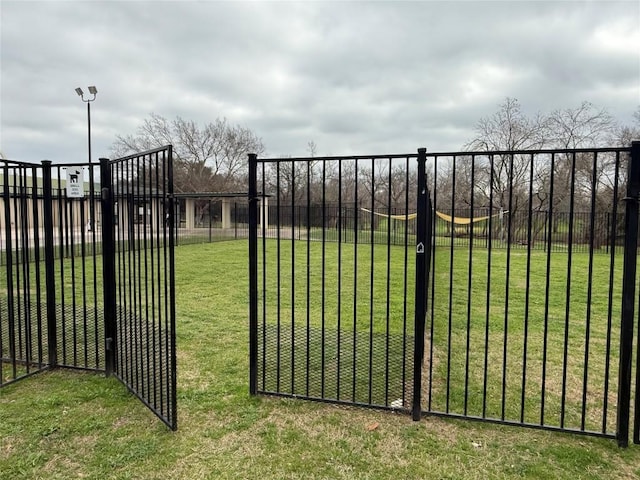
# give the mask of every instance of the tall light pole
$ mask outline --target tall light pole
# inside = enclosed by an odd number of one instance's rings
[[[98,92],[95,86],[88,86],[89,93],[94,96],[91,98],[85,99],[83,90],[79,87],[75,89],[76,93],[80,96],[83,102],[87,103],[87,109],[88,131],[88,160],[90,165],[92,163],[91,150],[91,131],[90,108],[90,102],[94,101]]]
[[[92,163],[91,140],[91,130],[90,107],[90,103],[96,99],[97,89],[95,86],[88,86],[89,93],[93,97],[85,99],[83,90],[79,87],[75,89],[76,93],[80,96],[83,102],[87,103],[88,140],[88,157],[90,177],[90,218],[87,225],[87,229],[90,231],[94,230],[92,224],[94,217],[94,200],[93,195],[94,191],[93,178]]]

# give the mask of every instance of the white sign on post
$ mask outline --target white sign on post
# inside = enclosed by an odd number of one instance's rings
[[[82,169],[73,167],[71,168],[67,168],[67,172],[66,187],[67,198],[84,198],[84,177]]]

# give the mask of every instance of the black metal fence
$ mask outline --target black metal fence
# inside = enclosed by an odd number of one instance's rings
[[[103,254],[106,318],[107,374],[112,372],[170,428],[177,429],[177,394],[175,330],[174,226],[175,222],[172,169],[172,148],[167,147],[112,161],[101,159],[101,174],[103,189],[103,219],[114,228],[103,229]]]
[[[97,165],[53,165],[48,160],[39,165],[2,160],[0,164],[2,185],[0,211],[0,387],[46,369],[61,367],[115,373],[170,427],[175,428],[175,313],[173,259],[173,228],[164,219],[168,213],[172,218],[171,149],[166,148],[112,162],[104,159],[101,174]],[[153,205],[155,215],[162,215],[160,221],[133,222],[132,211],[143,203]],[[69,196],[65,178],[78,185],[79,198]],[[118,362],[114,357],[116,344],[126,350]],[[117,190],[107,199],[101,198],[114,184]],[[115,181],[110,182],[113,168]]]
[[[491,152],[313,158],[259,159],[250,155],[250,324],[251,392],[412,411],[414,416],[439,415],[616,438],[622,446],[628,443],[637,243],[640,142],[630,148],[509,152]],[[268,223],[264,219],[265,194],[269,194]],[[635,441],[640,423],[640,408],[636,408]]]
[[[245,193],[243,199],[234,199],[241,194],[237,194],[229,200],[229,195],[217,194],[183,194],[177,195],[177,204],[175,220],[175,245],[181,245],[218,242],[219,241],[243,239],[248,238],[248,206]]]
[[[44,217],[36,202],[29,201],[37,190],[39,185],[31,185],[30,179],[37,176],[41,166],[2,160],[2,208],[0,213],[1,241],[4,260],[0,276],[0,386],[40,371],[48,365],[50,360],[49,356],[47,330],[47,292],[44,280],[43,255],[40,246],[39,228],[32,228],[44,223]],[[30,244],[38,246],[32,250]],[[39,268],[32,268],[34,264]]]
[[[383,202],[397,201],[407,211],[415,206],[415,189],[408,189],[415,174],[411,156],[349,157],[317,159],[250,160],[259,171],[250,188],[250,223],[254,228],[250,237],[253,293],[252,298],[252,392],[286,395],[360,405],[373,405],[383,408],[410,408],[413,344],[413,257],[408,253],[415,236],[404,230],[404,243],[400,246],[378,243],[375,232],[361,228],[359,215],[353,215],[353,206],[362,203],[370,212],[363,222],[379,224],[376,213]],[[270,193],[268,219],[258,227],[265,199],[258,191]],[[374,197],[370,193],[393,185]],[[391,233],[391,223],[387,223],[386,236]]]
[[[89,185],[94,184],[94,170],[87,166],[52,166],[48,161],[40,165],[2,160],[2,211],[0,215],[1,272],[0,315],[1,322],[0,343],[2,350],[0,386],[52,365],[89,370],[104,370],[103,334],[104,321],[100,304],[99,270],[96,266],[97,245],[95,227],[88,224],[93,205],[100,201],[89,187],[83,199],[68,198],[59,180],[66,175],[65,169],[79,168],[87,173]]]
[[[433,203],[436,232],[429,282],[429,304],[424,364],[422,408],[426,413],[614,437],[625,443],[624,422],[618,415],[629,415],[628,400],[621,389],[629,350],[621,348],[620,320],[626,321],[620,308],[624,287],[633,296],[635,276],[623,278],[623,261],[636,261],[636,249],[626,247],[618,240],[626,235],[637,239],[637,221],[625,224],[623,199],[638,196],[626,192],[628,149],[580,151],[465,153],[426,156],[433,169],[428,181]],[[439,211],[457,212],[459,223],[443,233]],[[478,203],[487,209],[478,214]],[[457,230],[464,221],[463,234]],[[461,203],[468,208],[459,213]],[[565,240],[559,243],[559,231]]]
[[[567,251],[570,241],[573,252],[588,252],[590,248],[590,225],[591,213],[587,211],[561,211],[535,210],[531,212],[532,226],[530,239],[528,234],[529,214],[528,210],[519,210],[510,215],[506,209],[482,207],[471,212],[468,207],[451,210],[450,206],[445,206],[435,215],[434,240],[439,247],[452,245],[465,249],[471,240],[476,248],[488,248],[490,237],[492,249],[507,248],[507,226],[509,219],[511,223],[510,248],[519,249]],[[406,214],[402,207],[378,207],[372,220],[370,211],[361,201],[359,205],[315,204],[279,207],[268,199],[263,214],[266,221],[264,229],[259,219],[260,231],[268,238],[277,238],[278,226],[270,220],[278,218],[281,226],[294,224],[305,227],[309,221],[313,232],[322,230],[323,215],[333,233],[327,236],[326,242],[337,241],[337,217],[341,219],[341,241],[352,244],[356,238],[353,225],[357,224],[360,231],[365,233],[357,237],[360,243],[369,243],[371,233],[376,244],[403,245],[406,230],[411,240],[415,239],[417,220],[415,209]],[[182,245],[244,239],[249,237],[248,206],[247,201],[237,200],[229,205],[229,225],[225,228],[220,219],[220,202],[206,199],[195,200],[211,205],[201,217],[187,221],[185,212],[180,213],[180,220],[176,222],[175,237],[176,245]],[[611,212],[598,211],[593,214],[595,229],[594,254],[608,254],[611,245],[622,246],[624,242],[624,213],[620,212],[614,217]],[[301,240],[305,234],[304,228],[297,228],[294,233],[297,239]],[[470,237],[470,218],[474,219],[474,236]],[[490,216],[494,219],[491,223],[492,232],[488,232]],[[572,217],[572,231],[570,237],[568,226]],[[546,242],[551,235],[551,242]]]

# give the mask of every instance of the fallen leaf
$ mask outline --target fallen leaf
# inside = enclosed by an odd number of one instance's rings
[[[472,444],[474,448],[481,448],[482,446],[482,444],[478,442],[473,441]]]
[[[379,426],[379,423],[377,422],[375,422],[367,426],[367,430],[370,431],[376,430]]]

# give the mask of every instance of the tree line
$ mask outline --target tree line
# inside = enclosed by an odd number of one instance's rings
[[[507,97],[492,115],[481,118],[475,125],[474,136],[461,150],[469,154],[428,165],[430,186],[437,191],[439,203],[443,209],[456,210],[487,208],[510,210],[512,214],[530,208],[535,211],[587,211],[594,201],[597,210],[611,209],[613,188],[625,179],[615,155],[602,155],[594,161],[593,155],[556,155],[553,159],[507,154],[487,156],[481,152],[495,151],[588,148],[626,146],[634,139],[640,139],[640,105],[636,111],[632,125],[619,125],[608,111],[585,102],[574,108],[557,109],[549,113],[526,115],[517,99]],[[231,124],[224,118],[202,125],[178,117],[172,121],[153,113],[133,134],[118,136],[112,147],[114,156],[119,157],[169,144],[174,146],[174,188],[177,193],[228,192],[247,191],[247,153],[264,154],[263,140],[248,128]],[[317,144],[308,142],[308,162],[284,162],[267,164],[260,174],[265,191],[278,194],[276,201],[283,205],[329,204],[338,202],[382,210],[411,208],[415,203],[416,172],[414,162],[382,159],[341,162],[327,161],[317,156]],[[199,214],[203,215],[210,202],[204,201],[198,204]]]

